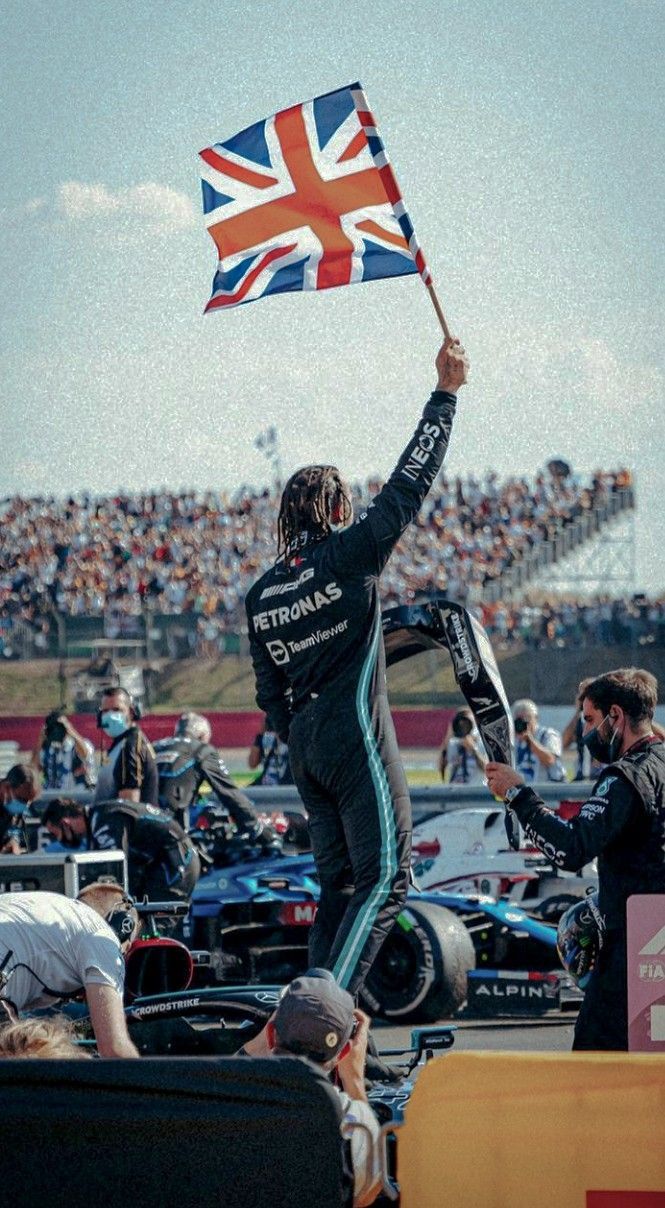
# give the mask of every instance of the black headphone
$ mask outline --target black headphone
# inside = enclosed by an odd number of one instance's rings
[[[142,717],[142,707],[140,701],[133,697],[131,693],[124,687],[119,686],[104,690],[100,695],[100,704],[97,709],[96,714],[96,724],[98,729],[102,729],[102,717],[101,700],[104,696],[113,694],[122,693],[130,709],[131,716],[134,721],[139,721]]]

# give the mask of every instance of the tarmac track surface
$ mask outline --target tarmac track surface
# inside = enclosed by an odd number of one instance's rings
[[[567,1011],[538,1019],[505,1018],[485,1020],[465,1018],[442,1020],[441,1024],[455,1027],[455,1042],[452,1051],[505,1051],[532,1052],[571,1051],[576,1011]],[[372,1029],[378,1050],[397,1049],[410,1044],[411,1026],[396,1027],[376,1022]]]

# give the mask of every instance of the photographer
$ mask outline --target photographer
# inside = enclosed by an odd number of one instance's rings
[[[379,1124],[368,1101],[365,1085],[365,1063],[369,1033],[369,1018],[355,1007],[352,997],[338,985],[328,970],[313,968],[287,985],[273,1016],[259,1035],[247,1043],[240,1052],[248,1056],[291,1056],[307,1059],[327,1073],[335,1074],[344,1117],[343,1124],[351,1125],[350,1154],[354,1180],[353,1208],[361,1208],[374,1202],[380,1189]]]
[[[96,780],[95,754],[93,744],[79,734],[63,712],[54,709],[46,718],[39,742],[32,756],[32,764],[42,775],[45,789],[64,791],[77,787],[93,788]]]
[[[8,772],[5,778],[0,781],[0,854],[9,855],[21,855],[28,851],[28,842],[25,824],[25,816],[31,804],[39,795],[39,786],[37,774],[31,766],[24,764],[15,764]]]
[[[448,770],[448,784],[479,784],[483,782],[484,772],[487,761],[471,709],[463,706],[454,716],[447,730],[440,753],[439,768],[442,780],[446,781],[446,773]]]
[[[248,767],[253,770],[260,766],[260,773],[252,783],[259,785],[293,784],[289,761],[288,745],[282,741],[277,733],[267,728],[267,719],[264,718],[262,729],[257,733],[248,755]]]
[[[565,770],[561,759],[562,749],[561,735],[555,729],[538,725],[538,709],[533,700],[521,699],[514,703],[512,710],[514,720],[516,740],[515,763],[516,769],[526,783],[533,783],[547,781],[559,783],[565,780]]]

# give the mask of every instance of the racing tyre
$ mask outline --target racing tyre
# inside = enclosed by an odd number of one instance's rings
[[[469,933],[463,922],[452,911],[428,902],[410,902],[403,910],[381,949],[367,979],[362,995],[365,1005],[371,1014],[402,1022],[432,1022],[454,1014],[467,998],[467,972],[475,967],[475,950]]]

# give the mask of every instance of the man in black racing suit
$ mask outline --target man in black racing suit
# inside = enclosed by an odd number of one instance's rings
[[[50,802],[42,816],[42,822],[53,838],[67,848],[78,848],[86,840],[90,850],[122,850],[126,857],[130,893],[138,899],[146,895],[152,901],[189,899],[200,874],[200,861],[195,846],[172,816],[152,805],[123,799],[96,803],[89,807],[61,798]]]
[[[626,901],[631,895],[665,893],[665,744],[653,733],[651,724],[657,699],[657,682],[647,671],[631,668],[613,671],[584,683],[583,707],[584,741],[594,759],[606,764],[578,816],[566,822],[555,815],[512,769],[503,764],[489,763],[485,769],[490,790],[510,804],[530,840],[558,867],[576,871],[598,856],[598,904],[606,929],[575,1028],[574,1049],[624,1050],[628,1048],[626,933]]]
[[[200,787],[205,781],[209,784],[216,799],[228,813],[238,830],[260,838],[266,829],[258,820],[248,797],[232,782],[225,764],[215,747],[210,744],[211,730],[209,722],[202,715],[189,711],[182,714],[176,723],[174,737],[160,740],[153,744],[158,775],[159,806],[172,814],[187,830],[189,809],[196,801]],[[274,840],[274,832],[268,827],[270,839]]]
[[[411,830],[410,801],[387,698],[378,578],[399,538],[417,513],[438,472],[446,451],[456,405],[455,390],[465,382],[468,363],[459,342],[448,340],[437,355],[438,382],[416,430],[385,486],[354,525],[349,491],[334,466],[309,466],[293,475],[284,489],[280,506],[278,560],[249,590],[246,601],[250,646],[257,684],[257,702],[282,740],[288,741],[293,776],[308,814],[311,841],[321,886],[319,908],[310,936],[310,964],[330,968],[340,985],[353,993],[360,988],[405,899],[409,877]]]

